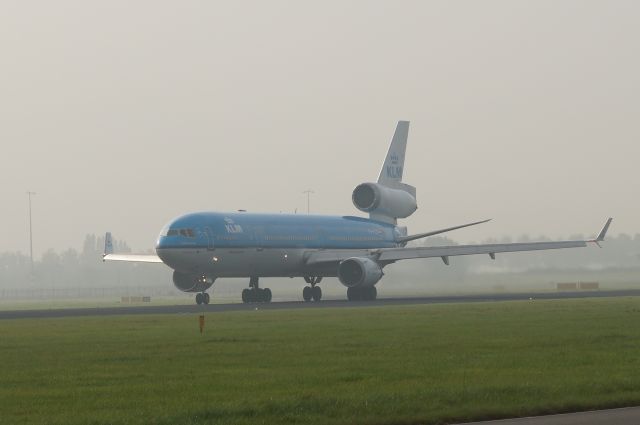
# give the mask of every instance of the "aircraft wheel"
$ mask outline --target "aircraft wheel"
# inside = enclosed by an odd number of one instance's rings
[[[203,293],[203,303],[208,305],[210,302],[210,295],[207,293]]]
[[[321,300],[322,296],[322,292],[320,287],[319,286],[316,286],[312,287],[312,297],[314,302],[318,302]]]
[[[360,299],[361,292],[360,288],[355,287],[351,287],[347,289],[347,297],[349,301],[359,301]]]
[[[262,298],[263,302],[267,303],[271,302],[272,297],[272,293],[270,289],[269,288],[265,288],[263,293],[263,297]]]
[[[373,287],[362,288],[362,299],[368,301],[372,301],[376,299],[377,297],[377,290],[374,285]]]
[[[377,296],[377,289],[374,287],[353,287],[347,289],[347,297],[349,301],[368,301],[375,300]]]
[[[305,302],[308,302],[312,300],[313,294],[312,288],[308,286],[305,286],[303,290],[303,298]]]
[[[249,303],[251,299],[251,292],[250,290],[245,288],[242,292],[242,299],[243,303]]]
[[[376,300],[377,298],[377,290],[375,286],[372,286],[370,292],[371,300]]]
[[[203,303],[204,301],[202,293],[198,293],[195,299],[197,304],[199,305]]]

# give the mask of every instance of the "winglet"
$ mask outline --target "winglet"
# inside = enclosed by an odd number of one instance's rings
[[[105,245],[104,249],[103,258],[108,255],[113,253],[114,252],[111,232],[106,232],[105,237]]]
[[[600,246],[599,242],[600,242],[604,241],[606,234],[613,219],[609,218],[596,238],[597,239],[595,239],[589,242],[593,242]]]

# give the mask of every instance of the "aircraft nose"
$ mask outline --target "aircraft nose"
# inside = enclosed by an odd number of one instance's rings
[[[166,236],[159,236],[156,242],[155,250],[156,248],[156,250],[164,248],[166,245]]]

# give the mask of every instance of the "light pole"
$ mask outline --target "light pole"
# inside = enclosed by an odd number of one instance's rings
[[[32,195],[36,195],[36,193],[31,191],[27,191],[29,207],[29,225],[30,247],[30,252],[31,270],[32,276],[33,274],[34,265],[33,256],[33,249],[32,226],[32,203],[31,201]]]
[[[309,215],[310,211],[310,195],[316,192],[312,191],[314,190],[306,190],[301,193],[306,194],[307,194],[307,212]]]

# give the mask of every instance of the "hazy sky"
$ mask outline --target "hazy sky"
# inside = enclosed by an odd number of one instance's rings
[[[375,180],[398,119],[411,120],[405,180],[418,188],[419,210],[405,222],[413,233],[491,217],[494,222],[450,234],[459,242],[504,235],[559,236],[596,232],[608,216],[616,218],[611,233],[640,233],[640,175],[640,2],[634,1],[313,1],[14,1],[0,2],[0,182],[1,216],[0,251],[28,251],[27,189],[34,191],[34,248],[37,256],[48,248],[80,247],[85,234],[110,230],[138,250],[152,248],[159,229],[175,215],[195,210],[306,211],[305,189],[313,188],[312,211],[325,214],[361,214],[351,205],[351,191],[359,182]]]

